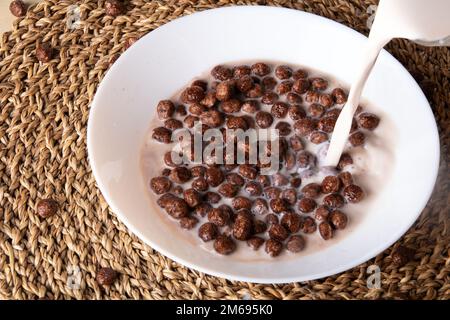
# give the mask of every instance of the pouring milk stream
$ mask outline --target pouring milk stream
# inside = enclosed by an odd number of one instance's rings
[[[393,38],[406,38],[426,46],[439,46],[450,45],[450,0],[380,0],[373,25],[370,32],[368,43],[357,69],[349,94],[348,99],[342,110],[334,128],[325,163],[326,166],[336,166],[344,149],[351,127],[353,116],[359,104],[362,91],[379,54],[382,48]]]

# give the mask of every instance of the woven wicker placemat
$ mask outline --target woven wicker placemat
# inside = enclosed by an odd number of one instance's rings
[[[200,10],[229,5],[258,4],[290,7],[328,17],[367,34],[368,7],[377,1],[312,0],[298,1],[151,1],[129,0],[126,14],[115,18],[105,15],[103,0],[93,1],[46,0],[29,9],[27,16],[15,21],[12,31],[2,35],[0,49],[0,298],[11,299],[112,298],[185,299],[272,299],[350,299],[355,298],[446,299],[450,297],[449,220],[449,168],[450,116],[449,102],[450,50],[446,48],[424,48],[402,40],[394,41],[387,47],[413,74],[424,90],[431,104],[439,126],[442,149],[441,169],[435,191],[427,207],[412,228],[392,247],[366,263],[340,274],[320,280],[282,285],[260,285],[241,282],[233,282],[203,274],[186,268],[157,253],[129,232],[111,211],[97,187],[87,160],[86,129],[90,105],[97,87],[113,59],[124,50],[127,39],[141,36],[174,19]],[[60,203],[58,215],[43,220],[36,213],[36,202],[43,198],[53,198]],[[94,278],[99,267],[110,267],[119,272],[119,278],[109,287],[101,288]],[[391,253],[400,243],[415,250],[414,258],[401,267],[393,263]],[[39,63],[34,56],[38,42],[49,42],[57,51],[55,58],[48,63]],[[368,270],[369,265],[378,265],[381,271],[381,288],[367,288]],[[67,17],[77,11],[79,7],[81,20],[74,28],[67,25]]]

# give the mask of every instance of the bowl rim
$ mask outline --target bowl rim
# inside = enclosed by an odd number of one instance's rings
[[[234,281],[240,281],[265,284],[275,284],[314,280],[333,275],[346,271],[363,263],[374,257],[388,248],[402,237],[411,227],[416,221],[428,202],[434,189],[438,174],[440,157],[440,145],[438,131],[434,115],[428,102],[423,92],[415,80],[402,64],[387,51],[384,48],[380,54],[385,56],[398,67],[405,76],[410,78],[415,86],[413,90],[418,91],[422,98],[422,102],[428,106],[427,111],[428,116],[432,118],[433,128],[429,128],[433,132],[435,144],[434,148],[433,163],[429,165],[432,170],[430,174],[433,178],[433,187],[429,189],[418,211],[415,215],[411,215],[411,222],[407,225],[399,230],[395,235],[391,235],[393,240],[387,242],[383,242],[377,247],[372,248],[372,250],[358,259],[354,259],[334,269],[331,275],[329,271],[315,274],[308,276],[300,276],[272,278],[265,278],[242,276],[233,274],[229,274],[200,266],[180,258],[163,248],[143,234],[136,228],[118,208],[108,192],[106,186],[102,180],[94,159],[93,130],[95,114],[98,109],[98,93],[103,83],[107,81],[114,72],[109,72],[115,69],[127,52],[125,51],[105,75],[98,87],[90,108],[87,130],[87,139],[88,159],[92,172],[100,191],[108,204],[112,211],[126,227],[146,244],[150,246],[166,257],[189,268],[214,276],[220,277]],[[249,10],[272,11],[284,12],[287,11],[294,12],[299,15],[300,20],[301,16],[312,17],[321,21],[319,23],[329,24],[342,31],[349,33],[354,37],[367,40],[367,37],[353,29],[335,21],[315,14],[293,9],[277,7],[257,6],[251,5],[249,6],[234,6],[209,9],[178,18],[167,23],[146,34],[145,36],[159,32],[164,31],[167,25],[182,23],[187,20],[195,19],[199,16],[213,15],[225,11],[235,11],[237,12]]]

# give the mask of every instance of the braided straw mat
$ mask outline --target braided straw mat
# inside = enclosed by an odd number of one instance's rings
[[[93,1],[45,0],[28,10],[26,17],[16,20],[11,31],[1,35],[0,55],[0,298],[9,299],[182,299],[450,299],[449,218],[449,171],[450,115],[449,100],[450,48],[425,48],[403,40],[394,41],[387,47],[413,74],[424,90],[431,104],[439,126],[442,149],[441,169],[435,191],[428,205],[412,228],[393,246],[370,261],[341,274],[319,280],[281,285],[262,285],[224,280],[188,269],[159,254],[128,231],[109,208],[97,187],[87,160],[86,129],[90,105],[97,87],[114,58],[125,50],[125,41],[131,37],[139,37],[176,18],[202,10],[231,5],[257,4],[295,8],[327,17],[367,34],[368,7],[377,2],[356,0],[252,1],[223,0],[219,1],[155,1],[129,0],[126,14],[115,18],[105,15],[103,0]],[[60,211],[54,216],[44,220],[36,214],[36,202],[42,198],[53,198],[60,203]],[[415,250],[414,259],[400,267],[392,263],[391,253],[400,243]],[[94,279],[99,267],[111,267],[121,274],[111,286],[101,288]],[[49,41],[57,51],[56,57],[48,63],[39,63],[35,57],[36,44]],[[367,288],[368,268],[373,263],[381,268],[381,288]],[[74,4],[80,7],[81,21],[77,28],[67,28],[67,17]],[[75,267],[80,280],[78,287],[69,286]]]

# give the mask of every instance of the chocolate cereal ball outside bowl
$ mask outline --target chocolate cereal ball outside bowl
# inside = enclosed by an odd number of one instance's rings
[[[436,127],[427,103],[417,86],[402,67],[386,52],[382,53],[365,89],[363,110],[355,118],[350,153],[353,163],[345,162],[322,187],[323,177],[312,182],[305,173],[319,169],[321,158],[311,159],[305,152],[315,153],[310,145],[322,146],[330,138],[337,114],[346,99],[353,57],[365,45],[364,37],[337,23],[303,12],[271,7],[232,7],[196,13],[170,22],[142,37],[121,55],[108,71],[96,92],[89,116],[87,144],[90,164],[99,188],[112,210],[130,231],[160,253],[188,267],[227,279],[265,283],[282,283],[320,278],[346,270],[373,257],[398,239],[410,226],[426,203],[435,180],[438,155]],[[227,126],[235,128],[279,128],[288,147],[280,153],[280,169],[286,170],[285,159],[295,159],[290,172],[281,172],[288,180],[275,186],[271,176],[261,179],[263,164],[230,164],[225,167],[211,163],[200,164],[204,170],[174,163],[175,153],[165,159],[164,154],[174,151],[172,133],[182,129],[193,130],[197,120],[203,120],[202,130]],[[377,161],[385,166],[382,187],[377,188],[354,171],[360,164],[357,150],[366,150],[369,158],[379,154],[393,154],[387,162]],[[299,211],[299,201],[305,198],[301,188],[313,182],[320,186],[301,206],[305,212]],[[50,221],[64,215],[67,208],[61,202],[57,214],[48,218]],[[231,172],[242,176],[242,182],[226,178]],[[180,152],[183,158],[191,158],[192,150],[188,148]],[[249,198],[251,203],[241,199],[232,208],[232,200],[237,197]],[[217,210],[224,201],[229,202],[230,209]],[[322,249],[317,250],[314,238],[324,242]],[[257,34],[247,28],[249,22],[257,29]],[[258,112],[266,112],[258,121],[254,118]],[[298,170],[300,152],[304,152],[300,162],[304,166]],[[340,47],[330,56],[329,47]],[[407,173],[412,171],[416,174],[413,182]],[[393,103],[402,96],[402,106]],[[382,143],[375,149],[374,137]],[[381,229],[385,236],[381,240],[377,235]],[[384,218],[393,223],[380,225]],[[398,213],[387,218],[386,211]],[[350,171],[353,177],[339,174]],[[379,168],[370,165],[373,174]],[[398,189],[409,196],[399,196]]]

